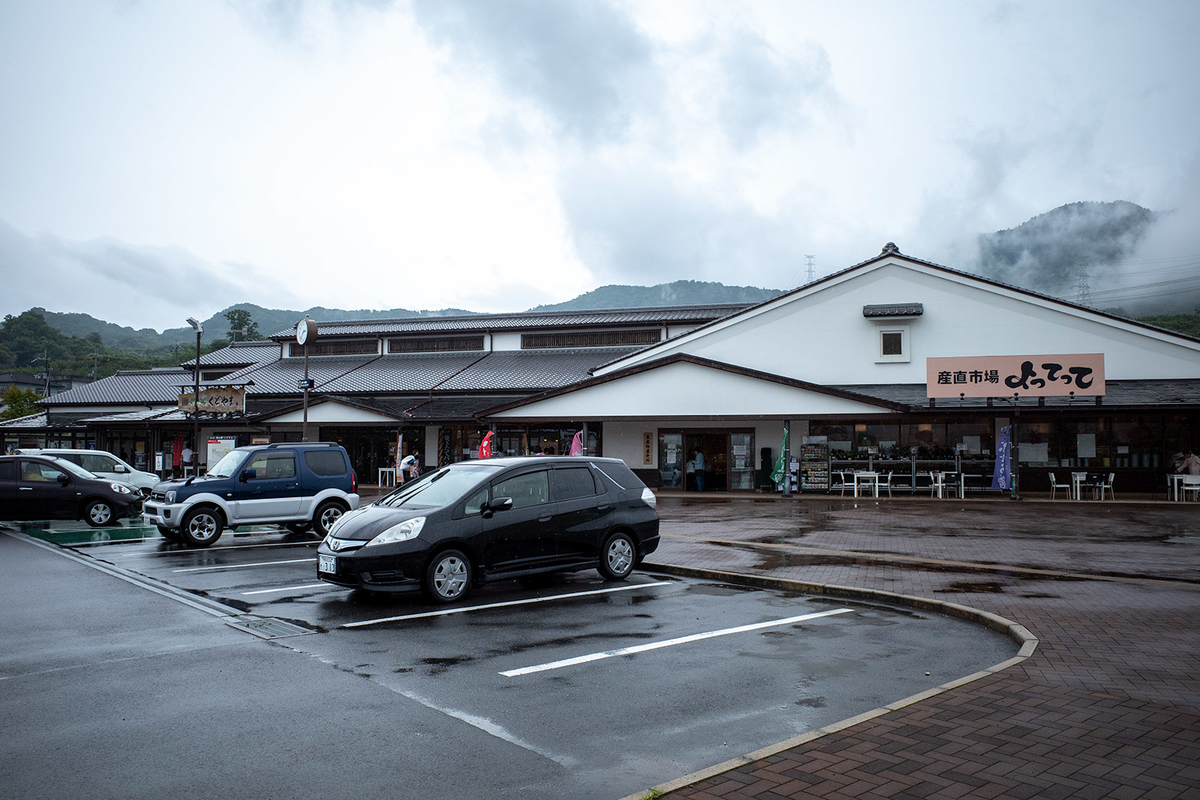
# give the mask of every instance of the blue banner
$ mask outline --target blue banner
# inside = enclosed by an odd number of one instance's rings
[[[997,449],[991,489],[1009,490],[1011,486],[1011,454],[1012,448],[1010,427],[1001,428]]]

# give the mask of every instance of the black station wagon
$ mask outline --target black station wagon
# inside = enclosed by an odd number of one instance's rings
[[[655,495],[619,459],[542,456],[486,459],[456,463],[426,475],[395,490],[374,503],[342,516],[318,548],[318,578],[335,584],[373,591],[396,592],[423,589],[434,602],[453,602],[483,582],[550,572],[596,569],[607,579],[623,580],[659,543]]]

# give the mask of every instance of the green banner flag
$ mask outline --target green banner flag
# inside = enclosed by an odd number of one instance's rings
[[[781,443],[780,452],[770,476],[773,482],[778,485],[784,484],[786,473],[785,459],[786,455],[788,432],[785,427]]]

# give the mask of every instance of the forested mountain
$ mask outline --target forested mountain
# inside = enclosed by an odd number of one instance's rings
[[[530,312],[603,309],[608,308],[640,308],[682,305],[701,305],[735,303],[758,303],[782,294],[782,290],[743,286],[727,286],[721,283],[682,280],[650,287],[623,285],[607,285],[562,303],[536,306]]]
[[[1108,267],[1129,258],[1155,221],[1155,213],[1131,202],[1078,202],[1062,206],[1033,218],[1014,228],[979,236],[979,273],[1000,282],[1056,296],[1074,295],[1082,268],[1089,268],[1091,280],[1098,278]]]

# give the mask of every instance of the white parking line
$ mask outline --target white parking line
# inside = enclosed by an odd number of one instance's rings
[[[632,654],[723,636],[785,625],[838,614],[849,613],[852,609],[843,608],[732,628],[696,634],[678,638],[596,653],[539,665],[499,672],[504,677],[515,677],[552,670],[609,658]]]
[[[205,552],[211,553],[245,549],[295,548],[299,547],[308,548],[316,547],[319,543],[314,541],[311,542],[296,542],[268,543],[233,545],[221,545],[208,548]],[[144,558],[177,556],[183,554],[198,552],[203,552],[193,549],[177,549],[162,551],[157,550],[150,552],[143,551],[124,553],[117,553],[112,557],[119,558]],[[140,541],[165,541],[162,537],[156,534],[152,537],[144,538]],[[104,544],[120,543],[115,540],[111,542],[104,542]],[[126,541],[137,541],[139,540],[122,540]]]
[[[341,628],[355,628],[384,623],[450,615],[497,608],[546,602],[563,599],[582,597],[667,585],[671,583],[670,581],[657,582],[629,585],[598,590],[563,594],[544,597],[502,602],[478,606],[453,608],[436,611],[368,620],[344,624]]]
[[[275,589],[251,591],[241,593],[245,596],[260,595],[265,594],[304,590],[319,588],[331,589],[336,588],[325,582],[318,584],[313,584],[289,587]]]
[[[256,567],[315,562],[316,558],[285,560],[267,562],[262,562],[243,564],[198,567],[174,569],[172,573],[187,573],[203,571],[209,571],[237,569]]]

